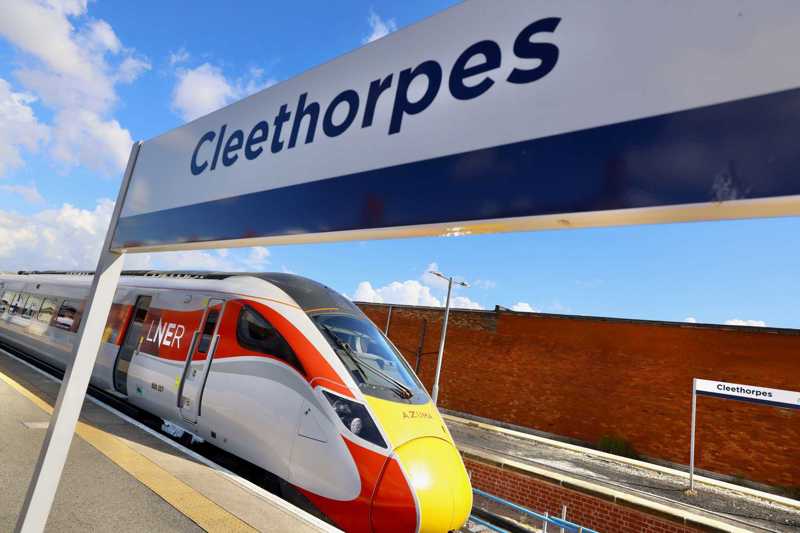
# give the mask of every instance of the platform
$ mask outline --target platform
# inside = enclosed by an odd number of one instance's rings
[[[557,485],[602,498],[615,503],[701,529],[728,531],[761,531],[800,532],[800,501],[702,476],[695,476],[696,495],[687,495],[688,473],[676,469],[613,455],[540,436],[518,427],[504,426],[493,421],[449,413],[443,415],[455,441],[465,458],[488,462],[501,468],[541,479]]]
[[[296,531],[300,532],[339,531],[317,518],[221,468],[136,422],[91,399],[85,402],[47,527],[47,531],[111,531],[115,533],[149,531]],[[0,350],[0,521],[0,532],[13,530],[37,459],[60,383],[50,376],[46,375]]]

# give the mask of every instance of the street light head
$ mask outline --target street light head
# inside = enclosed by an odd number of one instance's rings
[[[429,273],[444,279],[448,279],[445,275],[440,272],[432,270],[430,270]]]

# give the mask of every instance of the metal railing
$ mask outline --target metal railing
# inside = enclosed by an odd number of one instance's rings
[[[560,518],[551,516],[547,513],[542,514],[481,490],[473,488],[473,494],[507,507],[541,522],[543,531],[547,532],[549,526],[554,526],[554,529],[550,531],[556,531],[574,533],[599,533],[591,529],[569,521],[564,518]],[[472,514],[469,518],[474,522],[482,525],[490,529],[501,533],[508,530],[495,524],[493,524]]]

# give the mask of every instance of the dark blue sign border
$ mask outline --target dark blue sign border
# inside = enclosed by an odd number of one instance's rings
[[[738,199],[752,199],[800,195],[800,88],[772,94],[421,161],[188,206],[121,218],[112,243],[112,249],[381,228],[530,216],[595,212],[620,209],[660,207]]]
[[[739,401],[749,403],[767,405],[776,407],[796,409],[800,409],[800,404],[794,404],[769,400],[750,398],[720,393],[707,392],[698,390],[695,394],[699,395]]]

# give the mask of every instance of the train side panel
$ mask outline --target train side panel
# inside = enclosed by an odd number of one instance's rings
[[[76,330],[78,325],[73,323],[74,317],[67,318],[58,316],[61,306],[68,303],[81,307],[76,311],[81,313],[83,304],[88,294],[88,287],[78,284],[61,284],[50,282],[22,282],[14,280],[4,282],[2,292],[11,291],[24,294],[41,302],[38,306],[51,301],[55,306],[53,315],[45,322],[37,311],[25,316],[19,312],[11,314],[12,307],[7,307],[0,314],[0,333],[5,341],[21,349],[62,370],[70,363],[78,339]],[[115,333],[120,327],[120,321],[115,321],[114,316],[125,315],[127,288],[120,288],[115,295],[114,302],[91,378],[92,385],[105,389],[113,388],[111,378],[118,347],[114,342]]]
[[[208,296],[197,292],[180,290],[139,290],[136,296],[150,296],[151,300],[138,339],[133,339],[137,348],[133,354],[127,377],[128,401],[138,407],[192,430],[181,420],[178,402],[180,384],[193,338],[198,333]]]

